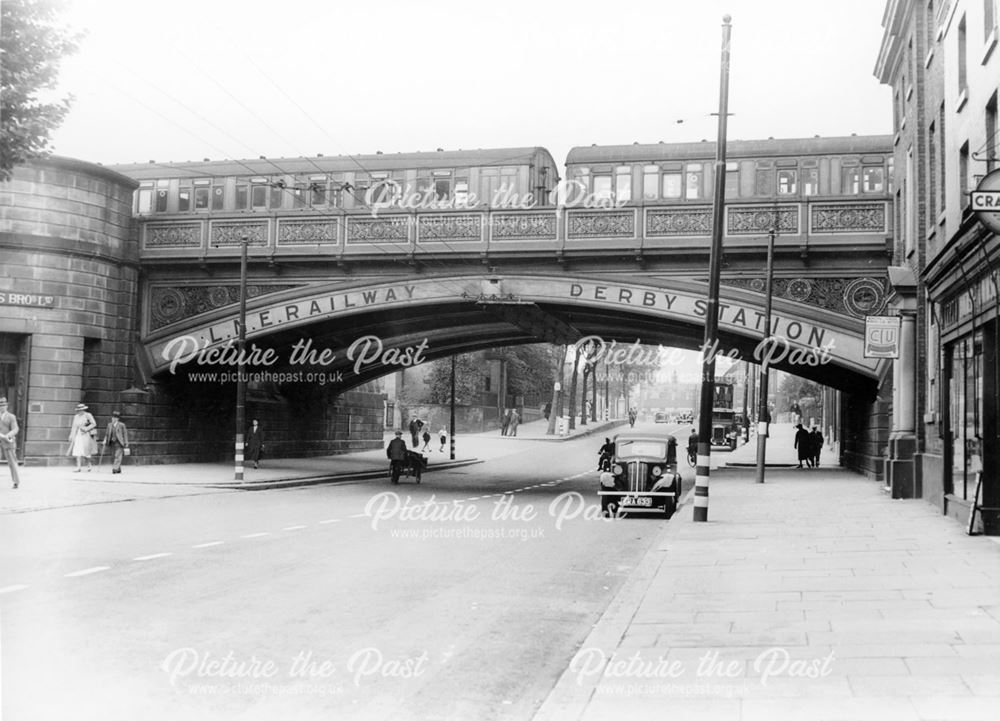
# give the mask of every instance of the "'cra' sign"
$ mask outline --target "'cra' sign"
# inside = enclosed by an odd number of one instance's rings
[[[986,175],[979,184],[976,190],[971,193],[972,208],[983,225],[994,233],[1000,233],[1000,168]]]

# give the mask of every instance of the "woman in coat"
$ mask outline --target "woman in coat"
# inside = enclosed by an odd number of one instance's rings
[[[76,472],[81,472],[82,460],[86,458],[88,472],[92,470],[91,456],[97,452],[96,434],[97,428],[95,419],[88,411],[88,406],[81,403],[76,406],[76,413],[73,419],[69,436],[69,450],[67,454],[76,458]]]

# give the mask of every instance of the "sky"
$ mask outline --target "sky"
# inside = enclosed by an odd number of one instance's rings
[[[872,76],[882,34],[883,0],[671,0],[620,2],[458,2],[453,0],[346,2],[339,0],[295,0],[285,3],[256,0],[67,0],[66,24],[85,33],[78,53],[62,62],[61,92],[74,94],[73,108],[51,144],[57,154],[105,164],[373,153],[534,146],[547,147],[561,167],[571,146],[716,139],[722,17],[733,16],[728,139],[891,133],[891,93]]]

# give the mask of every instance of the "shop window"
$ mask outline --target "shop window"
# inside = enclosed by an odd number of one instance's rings
[[[982,470],[982,438],[981,434],[983,410],[983,337],[981,330],[972,335],[950,345],[947,351],[949,368],[949,425],[947,437],[952,457],[950,487],[951,494],[963,499],[969,499],[974,491],[976,473]]]

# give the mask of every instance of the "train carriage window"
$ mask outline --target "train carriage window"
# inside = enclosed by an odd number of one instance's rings
[[[618,202],[630,202],[632,198],[632,187],[631,166],[620,166],[616,168],[615,181],[615,200]]]
[[[762,196],[769,196],[773,194],[773,182],[774,172],[772,168],[768,167],[764,168],[758,167],[755,171],[755,195]]]
[[[454,196],[456,207],[468,207],[471,202],[469,195],[469,182],[467,177],[455,177]]]
[[[790,170],[784,169],[777,171],[777,189],[779,195],[794,195],[797,191],[797,170]]]
[[[655,200],[658,198],[659,184],[659,166],[655,165],[646,165],[643,169],[643,200]]]
[[[863,171],[863,192],[868,193],[876,193],[884,191],[884,169],[881,167],[865,167]]]
[[[152,211],[153,193],[153,181],[141,181],[140,187],[136,192],[136,206],[138,214],[148,214]]]
[[[664,172],[662,178],[662,198],[680,198],[682,194],[682,177],[680,172]]]
[[[206,210],[209,208],[211,188],[210,189],[211,180],[195,180],[194,183],[194,206],[195,210]]]
[[[451,200],[452,190],[451,170],[437,170],[433,172],[433,188],[435,196],[434,200],[437,202]]]
[[[725,195],[728,198],[734,198],[739,197],[739,163],[735,162],[726,162]]]
[[[610,175],[593,175],[592,193],[594,200],[610,200],[612,195],[612,179]]]
[[[251,179],[250,196],[251,209],[262,209],[266,208],[267,198],[267,189],[266,180],[262,178]]]
[[[308,191],[308,183],[298,182],[293,185],[291,192],[293,200],[293,208],[302,208],[306,206],[307,195]]]
[[[212,188],[212,210],[222,210],[224,207],[224,187],[220,185],[217,185]]]
[[[284,206],[285,190],[285,183],[284,179],[279,177],[274,179],[271,183],[270,188],[270,193],[269,206],[273,209],[280,209]]]
[[[802,194],[805,196],[811,196],[818,193],[819,185],[819,169],[816,167],[806,167],[801,170],[802,176],[801,180],[802,186]]]
[[[309,204],[312,206],[322,206],[326,204],[327,196],[327,178],[323,175],[311,175],[309,178]]]
[[[245,183],[238,183],[235,188],[235,208],[241,210],[246,210],[249,206],[249,186]]]
[[[178,210],[183,212],[190,211],[191,207],[192,189],[188,186],[182,186],[179,188],[178,199]]]
[[[855,165],[844,165],[841,170],[841,193],[853,195],[858,194],[860,190],[860,168]]]
[[[170,180],[159,180],[156,182],[157,188],[156,193],[155,208],[156,212],[165,212],[167,208]]]
[[[686,182],[685,199],[698,199],[702,197],[703,174],[703,168],[701,164],[689,164],[686,168]]]

